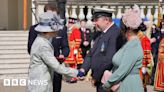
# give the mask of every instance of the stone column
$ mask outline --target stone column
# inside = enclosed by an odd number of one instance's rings
[[[38,21],[37,22],[36,11],[35,0],[32,0],[32,4],[31,2],[32,5],[32,9],[31,7],[32,13],[32,25],[36,24]]]
[[[158,6],[155,6],[155,10],[154,17],[154,24],[156,24],[157,26],[158,18]]]
[[[86,6],[79,6],[80,10],[78,18],[81,20],[85,18],[84,11],[84,7]]]
[[[118,12],[116,18],[121,19],[122,15],[122,10],[123,6],[118,6]]]
[[[148,7],[146,17],[149,21],[150,20],[150,16],[152,16],[151,9],[154,7],[152,6],[148,6],[147,9]]]
[[[112,15],[112,19],[116,19],[114,18],[116,17],[113,11]],[[109,8],[116,10],[116,6],[112,6]]]
[[[115,19],[114,18],[114,23],[115,21],[116,25],[120,26],[120,21],[122,17],[122,13],[121,8],[122,10],[123,6],[118,6],[118,12]]]
[[[130,6],[125,6],[125,11],[131,8]]]
[[[91,20],[92,18],[92,13],[91,8],[92,10],[93,6],[87,6],[88,8],[88,12],[86,18],[88,19],[87,24],[88,26],[86,27],[92,28],[93,26],[93,24]]]
[[[142,19],[146,21],[148,19],[145,18],[144,9],[147,7],[145,6],[140,6],[141,11],[141,15],[140,15]]]
[[[66,16],[66,22],[67,20],[68,19],[70,15],[69,16],[69,11],[67,10],[71,7],[68,5],[66,7],[65,18]]]
[[[77,6],[73,5],[75,6],[72,6],[72,12],[71,17],[76,18],[77,18],[77,15],[76,10]]]

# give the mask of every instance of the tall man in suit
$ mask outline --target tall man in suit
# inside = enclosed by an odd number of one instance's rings
[[[81,68],[80,70],[86,74],[89,70],[91,67],[92,72],[91,77],[92,75],[92,83],[96,86],[97,90],[97,92],[106,92],[102,89],[102,85],[101,80],[103,74],[105,70],[111,70],[113,66],[112,63],[112,58],[113,56],[116,52],[121,46],[123,44],[119,43],[121,42],[120,34],[121,35],[120,29],[116,26],[116,24],[112,22],[112,12],[114,12],[115,11],[111,9],[99,8],[94,8],[93,20],[96,27],[97,28],[101,31],[102,31],[101,35],[96,39],[94,44],[93,46],[85,58]]]
[[[80,47],[82,50],[82,57],[85,58],[86,54],[90,48],[90,44],[92,39],[92,34],[90,29],[86,28],[86,24],[87,20],[84,19],[80,21],[80,27],[81,41]]]
[[[63,62],[68,55],[69,53],[69,49],[67,37],[67,29],[68,28],[64,27],[63,30],[59,31],[58,36],[53,38],[52,40],[52,44],[54,48],[54,55],[58,60],[60,63],[64,63]],[[28,53],[30,54],[31,47],[34,41],[37,36],[37,34],[38,34],[40,33],[34,30],[35,28],[38,24],[31,26],[29,31],[28,44]],[[58,74],[59,73],[54,72],[53,85],[53,92],[61,92],[61,91],[62,75]],[[54,14],[57,13],[57,9],[54,5],[48,4],[46,6],[45,4],[44,11],[45,12],[54,12]]]

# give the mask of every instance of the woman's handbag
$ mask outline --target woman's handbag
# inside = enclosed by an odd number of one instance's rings
[[[108,70],[105,70],[103,75],[101,81],[103,84],[107,81],[112,74],[112,72]],[[120,85],[120,83],[113,85],[110,89],[115,92],[119,87]]]

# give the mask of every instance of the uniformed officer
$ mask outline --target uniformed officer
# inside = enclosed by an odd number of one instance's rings
[[[94,44],[90,51],[89,52],[84,60],[84,62],[81,68],[82,73],[83,72],[85,72],[86,75],[90,68],[92,71],[92,75],[91,75],[93,79],[92,78],[92,83],[96,86],[97,90],[97,92],[104,92],[104,89],[103,91],[102,86],[101,79],[104,72],[104,70],[111,70],[113,66],[112,63],[112,58],[113,56],[116,52],[122,45],[120,42],[122,42],[121,34],[120,30],[112,20],[112,13],[116,10],[111,9],[101,8],[94,8],[93,20],[96,28],[100,30],[102,32],[100,36],[96,39]]]

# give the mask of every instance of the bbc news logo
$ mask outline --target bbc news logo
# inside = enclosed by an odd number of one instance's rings
[[[4,79],[3,84],[5,86],[22,86],[33,85],[37,86],[35,85],[42,85],[40,86],[48,85],[48,81],[46,80],[33,80],[19,79]]]

